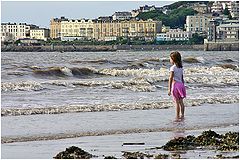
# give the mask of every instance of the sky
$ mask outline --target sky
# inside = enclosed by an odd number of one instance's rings
[[[50,20],[51,18],[55,18],[63,16],[67,18],[74,19],[82,19],[80,18],[92,19],[96,18],[100,16],[110,16],[116,11],[130,11],[134,9],[138,9],[139,6],[148,5],[154,5],[157,7],[159,7],[173,3],[175,1],[140,1],[142,0],[134,1],[128,1],[123,1],[1,1],[1,23],[5,23],[9,22],[14,23],[23,23],[34,24],[43,27],[49,28]]]

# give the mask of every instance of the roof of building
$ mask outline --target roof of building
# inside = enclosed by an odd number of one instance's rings
[[[118,16],[131,16],[131,12],[116,12],[112,15],[115,16],[113,15]]]
[[[13,23],[9,22],[7,23],[1,23],[1,25],[29,25],[31,24],[21,23]]]
[[[68,20],[68,18],[66,18],[63,16],[59,18],[53,18],[54,21],[60,22],[64,20]]]
[[[142,6],[139,8],[142,10],[149,10],[151,8],[156,8],[155,5],[150,6],[146,5]]]

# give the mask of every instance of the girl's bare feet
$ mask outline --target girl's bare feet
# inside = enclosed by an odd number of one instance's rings
[[[175,122],[180,122],[181,120],[181,118],[180,117],[176,117],[174,121]]]
[[[184,115],[181,115],[180,119],[184,119]]]

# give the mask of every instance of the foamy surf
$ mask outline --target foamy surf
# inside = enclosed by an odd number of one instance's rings
[[[1,91],[6,91],[4,92],[9,91],[39,91],[45,89],[41,84],[42,83],[40,83],[33,81],[28,81],[24,82],[18,82],[12,83],[14,82],[9,82],[1,83]]]
[[[66,113],[87,112],[92,112],[113,111],[134,110],[141,110],[158,109],[162,109],[172,107],[174,106],[172,100],[164,100],[160,101],[143,103],[124,104],[118,103],[120,104],[107,104],[85,105],[76,105],[54,106],[48,106],[32,108],[2,108],[1,111],[1,115],[4,116],[13,116],[26,115],[47,114],[57,114]],[[226,96],[218,95],[220,96],[208,97],[204,97],[193,99],[186,99],[185,101],[185,105],[188,106],[199,106],[205,103],[212,104],[216,104],[220,103],[221,104],[238,103],[239,99],[239,97],[238,96],[230,95],[224,95]]]

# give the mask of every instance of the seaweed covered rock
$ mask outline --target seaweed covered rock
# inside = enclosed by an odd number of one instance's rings
[[[172,140],[171,140],[164,145],[163,148],[163,149],[168,151],[181,150],[186,150],[195,149],[197,145],[192,141],[196,138],[193,136],[188,136],[186,137],[182,137],[176,138]]]
[[[224,136],[223,134],[222,140],[222,144],[217,148],[220,150],[226,151],[239,150],[239,133],[237,132],[230,132],[226,133]]]
[[[194,143],[195,141],[198,145],[203,146],[210,146],[208,145],[214,146],[219,145],[221,144],[221,140],[222,136],[213,131],[209,130],[210,131],[205,131],[199,136],[194,139]]]
[[[163,146],[162,147],[163,149],[168,151],[183,150],[189,150],[194,149],[197,147],[203,146],[204,147],[212,147],[215,149],[225,151],[235,151],[239,150],[239,133],[237,132],[229,132],[223,135],[218,134],[215,132],[210,130],[208,131],[204,131],[202,134],[195,138],[194,136],[180,137],[169,141]]]
[[[139,152],[124,152],[122,156],[126,158],[127,159],[141,159],[153,157],[153,155],[151,155]]]
[[[224,156],[221,154],[219,155],[214,156],[215,159],[239,159],[239,155],[235,156]],[[209,158],[211,158],[210,156]]]
[[[159,154],[155,156],[154,159],[168,159],[169,157],[169,155],[165,154]]]
[[[108,156],[104,157],[104,159],[118,159],[116,157],[112,156]]]
[[[82,149],[75,146],[70,146],[72,147],[66,148],[66,150],[59,153],[54,157],[52,158],[59,159],[89,159],[93,157],[93,155],[83,150]]]

